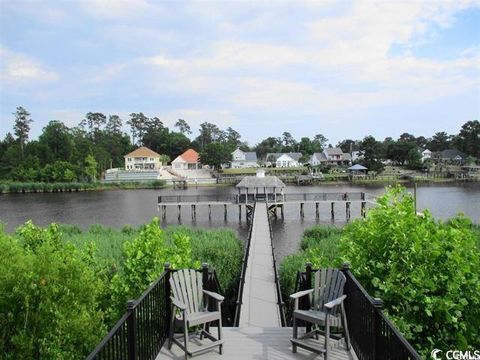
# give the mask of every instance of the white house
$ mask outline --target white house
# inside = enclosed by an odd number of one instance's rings
[[[309,162],[311,166],[316,166],[322,164],[333,164],[337,165],[348,164],[352,161],[352,157],[349,153],[345,153],[339,148],[327,148],[321,153],[314,153],[310,158]]]
[[[125,162],[125,170],[157,170],[161,168],[162,164],[160,160],[160,156],[161,155],[146,147],[143,146],[139,148],[124,156]]]
[[[426,149],[422,151],[421,152],[422,162],[423,162],[428,159],[431,159],[432,157],[432,152],[430,150]]]
[[[302,166],[299,161],[300,159],[303,155],[300,153],[268,153],[266,157],[267,163],[269,162],[276,165],[276,167],[282,168],[289,167],[297,167]]]
[[[192,149],[188,149],[183,153],[176,158],[171,162],[173,170],[196,170],[202,168],[200,161],[199,155],[196,151]]]
[[[232,168],[247,168],[256,167],[258,166],[257,161],[257,156],[255,152],[245,152],[238,148],[232,153],[231,169]]]

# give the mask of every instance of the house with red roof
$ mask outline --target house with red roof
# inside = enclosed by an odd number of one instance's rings
[[[192,149],[188,149],[183,153],[176,158],[171,162],[173,170],[195,170],[203,168],[200,163],[200,159],[199,155],[196,151]]]

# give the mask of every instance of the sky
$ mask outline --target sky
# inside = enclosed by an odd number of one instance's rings
[[[76,126],[88,111],[120,115],[125,122],[131,112],[141,112],[150,117],[158,117],[169,127],[180,118],[185,119],[197,135],[200,122],[213,122],[223,129],[230,126],[242,134],[242,139],[253,145],[269,136],[280,136],[286,130],[296,138],[324,134],[332,145],[343,139],[360,139],[370,134],[381,140],[389,135],[395,138],[405,132],[428,137],[439,131],[456,134],[465,122],[480,118],[480,1],[199,1],[93,0],[89,1],[45,0],[0,0],[0,138],[12,130],[15,108],[23,105],[30,113],[33,120],[30,136],[35,139],[50,120],[60,120],[69,126]]]

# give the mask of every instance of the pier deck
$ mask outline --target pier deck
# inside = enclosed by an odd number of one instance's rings
[[[272,248],[270,240],[270,232],[267,209],[265,203],[256,203],[253,219],[250,250],[245,277],[241,310],[240,315],[240,327],[280,327],[281,323],[275,284],[275,279],[272,255]]]

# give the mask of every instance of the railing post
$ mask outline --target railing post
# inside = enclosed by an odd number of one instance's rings
[[[379,314],[382,310],[383,306],[383,301],[379,298],[373,298],[372,300],[374,307],[374,311],[373,334],[374,332],[373,341],[373,347],[372,345],[373,353],[373,360],[381,357],[382,352],[380,348],[381,325],[380,317]]]
[[[135,305],[136,305],[134,300],[129,300],[127,303],[127,311],[129,315],[127,322],[127,342],[128,360],[137,360],[136,332],[136,324]]]
[[[170,293],[171,293],[170,282],[171,270],[170,266],[171,266],[169,262],[165,262],[164,265],[164,270],[166,271],[165,282],[165,290],[164,288],[165,294],[166,311],[167,331],[167,337],[170,332],[171,322],[171,310],[172,312]]]
[[[202,263],[202,278],[203,288],[206,290],[210,290],[210,288],[208,282],[208,263]]]
[[[307,261],[306,266],[306,279],[303,291],[304,290],[310,289],[312,285],[312,263]],[[304,305],[304,310],[310,309],[311,305],[311,304],[309,300],[309,297],[304,297],[305,299]],[[307,333],[310,332],[312,327],[310,323],[306,323],[306,329]]]

